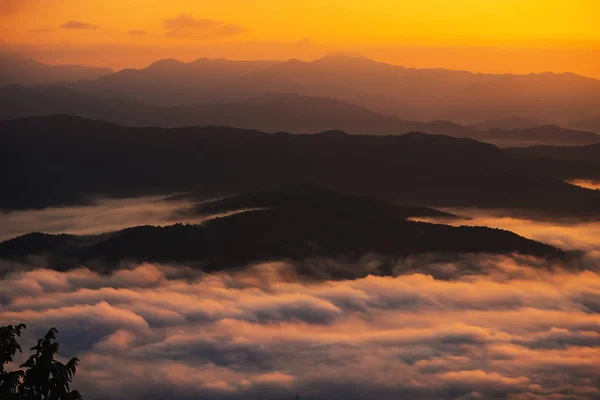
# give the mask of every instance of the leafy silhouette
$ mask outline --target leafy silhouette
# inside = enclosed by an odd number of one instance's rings
[[[20,324],[15,326],[11,325],[0,327],[0,398],[8,400],[77,400],[82,398],[78,391],[69,389],[79,361],[76,357],[71,358],[65,365],[54,358],[59,351],[59,345],[56,341],[57,328],[51,328],[45,336],[37,341],[37,345],[29,349],[35,352],[20,367],[26,370],[5,371],[5,365],[12,363],[17,351],[23,352],[17,341],[26,325]]]

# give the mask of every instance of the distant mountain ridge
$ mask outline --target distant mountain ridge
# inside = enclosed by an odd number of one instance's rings
[[[552,146],[534,146],[527,148],[513,148],[507,149],[507,151],[531,157],[552,159],[567,161],[579,161],[595,163],[597,168],[600,170],[600,144],[592,144],[594,145],[568,147]]]
[[[435,210],[400,207],[373,199],[337,193],[319,187],[302,185],[247,194],[215,202],[213,209],[222,209],[232,206],[246,206],[259,203],[266,207],[260,210],[248,211],[210,220],[201,225],[175,225],[164,227],[140,226],[95,236],[53,235],[34,233],[25,235],[0,243],[0,259],[21,260],[32,255],[45,256],[52,263],[64,268],[95,264],[116,263],[123,261],[184,262],[204,271],[225,270],[246,267],[253,263],[274,260],[302,260],[321,257],[350,259],[372,254],[393,257],[404,257],[423,253],[449,255],[461,253],[485,253],[506,254],[519,253],[551,258],[565,258],[566,254],[559,249],[521,237],[511,232],[483,227],[456,227],[408,221],[406,217],[415,213],[435,213]],[[312,278],[354,279],[371,274],[389,275],[393,271],[385,267],[378,271],[371,270],[330,268],[325,266],[316,271],[303,267],[296,272]]]
[[[116,72],[107,69],[72,66],[51,66],[29,59],[0,56],[1,72],[0,85],[15,84],[48,84],[66,82],[78,91],[96,95],[134,99],[158,106],[189,106],[234,103],[265,95],[291,93],[311,97],[331,97],[405,120],[449,120],[465,125],[477,124],[483,121],[496,121],[509,120],[517,114],[523,121],[536,121],[594,131],[600,129],[594,121],[600,117],[600,81],[569,73],[547,73],[522,75],[506,74],[486,74],[440,69],[414,69],[378,62],[362,57],[330,56],[310,62],[296,60],[280,61],[236,61],[203,58],[187,63],[172,59],[160,60],[142,69],[127,69]],[[532,124],[504,125],[491,124],[490,129],[502,129],[531,128]]]
[[[527,129],[545,125],[550,125],[545,121],[537,119],[532,119],[520,117],[512,117],[498,120],[485,121],[474,124],[469,125],[469,127],[479,130],[485,131],[494,130],[506,130]]]
[[[593,132],[579,131],[560,127],[556,125],[543,125],[529,128],[508,130],[495,129],[487,131],[475,136],[478,139],[484,141],[490,141],[502,147],[509,147],[513,146],[526,147],[538,145],[571,146],[577,146],[594,144],[599,143],[600,135]]]
[[[559,215],[600,217],[600,194],[567,184],[562,180],[583,179],[600,179],[600,170],[577,160],[539,159],[499,149],[495,146],[470,139],[417,133],[389,136],[349,135],[336,131],[314,134],[265,133],[260,131],[222,127],[152,128],[132,128],[67,116],[56,116],[0,121],[0,180],[4,194],[0,198],[0,208],[12,209],[42,207],[59,204],[78,203],[94,195],[119,195],[192,191],[208,196],[217,196],[255,190],[267,187],[297,184],[317,184],[333,190],[374,197],[409,206],[507,208]]]
[[[75,65],[53,65],[47,64],[28,58],[0,53],[0,86],[11,84],[31,85],[38,84],[50,84],[70,82],[75,82],[81,80],[89,80],[114,73],[112,69],[107,68],[91,67]]]
[[[68,88],[57,86],[43,86],[27,87],[12,85],[0,88],[0,119],[11,119],[32,116],[42,116],[68,114],[126,125],[137,126],[179,127],[184,126],[227,126],[253,129],[270,132],[312,133],[336,129],[355,134],[370,134],[377,135],[402,134],[413,131],[435,134],[443,134],[456,137],[469,137],[507,147],[542,144],[565,145],[580,145],[600,142],[600,136],[593,133],[569,130],[556,127],[544,127],[511,131],[482,131],[447,121],[422,122],[405,120],[370,110],[364,107],[329,97],[310,97],[293,94],[269,94],[233,103],[179,107],[161,107],[122,97],[106,97],[81,93]]]
[[[598,133],[600,133],[600,114],[594,117],[572,122],[569,125],[575,129],[579,129],[591,131]]]
[[[164,106],[173,106],[237,102],[269,93],[293,93],[305,96],[332,97],[366,107],[376,111],[410,120],[449,120],[464,124],[471,124],[486,120],[497,120],[518,116],[566,126],[568,122],[597,116],[600,108],[600,81],[572,74],[547,73],[522,75],[475,74],[470,72],[439,69],[411,69],[379,62],[360,57],[330,56],[311,62],[295,60],[282,61],[232,61],[200,59],[190,63],[183,63],[172,60],[161,60],[144,69],[121,71],[90,82],[82,82],[75,85],[76,89],[98,94],[125,96]]]

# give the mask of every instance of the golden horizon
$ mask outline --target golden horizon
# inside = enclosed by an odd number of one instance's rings
[[[417,3],[405,1],[377,0],[367,3],[356,0],[321,2],[314,0],[280,2],[261,0],[256,2],[207,0],[201,3],[185,0],[174,0],[169,2],[129,0],[116,1],[82,0],[6,0],[0,6],[0,48],[53,64],[77,64],[114,68],[141,68],[159,59],[173,58],[185,61],[206,57],[236,60],[263,59],[284,60],[292,58],[309,61],[337,52],[358,54],[378,61],[415,68],[445,68],[487,73],[512,73],[569,72],[600,79],[600,31],[596,26],[596,16],[600,15],[600,3],[587,0],[562,1],[520,0],[487,1],[465,0],[425,0]]]

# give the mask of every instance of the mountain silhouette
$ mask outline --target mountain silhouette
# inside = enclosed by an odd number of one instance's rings
[[[530,128],[507,130],[496,129],[483,132],[478,135],[472,135],[479,140],[492,142],[502,147],[510,147],[512,146],[525,147],[533,146],[541,144],[559,146],[573,146],[586,145],[600,143],[600,135],[593,132],[578,131],[564,128],[554,125],[544,125]]]
[[[80,82],[73,86],[80,90],[113,97],[117,95],[142,100],[151,104],[166,106],[177,106],[213,103],[232,100],[231,91],[235,90],[234,83],[243,76],[257,71],[266,69],[278,62],[267,61],[239,61],[199,59],[189,63],[185,63],[171,59],[167,59],[158,61],[143,69],[125,69],[110,75],[103,76],[94,81]]]
[[[134,98],[160,106],[175,106],[237,102],[271,93],[293,93],[306,96],[335,98],[403,119],[414,120],[449,120],[464,124],[473,124],[481,121],[505,119],[518,115],[523,118],[539,120],[566,126],[570,122],[595,116],[600,106],[600,81],[572,74],[557,74],[551,73],[516,75],[479,74],[441,69],[413,69],[376,62],[362,57],[331,56],[311,62],[292,60],[280,62],[258,61],[234,61],[201,59],[190,63],[183,63],[172,60],[162,60],[144,69],[122,71],[91,81],[77,83],[74,87],[89,93]]]
[[[95,79],[101,76],[112,74],[114,71],[108,68],[89,67],[74,65],[49,65],[32,59],[0,52],[0,86],[11,84],[33,85],[34,84],[50,84],[62,82],[73,82],[86,79]]]
[[[312,133],[336,129],[355,134],[402,134],[413,131],[435,134],[443,134],[456,137],[469,137],[503,146],[523,146],[539,144],[564,145],[580,145],[600,142],[600,135],[560,128],[556,126],[548,126],[510,131],[493,130],[483,131],[446,121],[421,122],[404,120],[343,101],[327,97],[310,97],[293,94],[271,94],[232,103],[178,107],[161,107],[144,103],[136,100],[118,97],[106,97],[81,93],[61,86],[36,86],[28,87],[13,85],[0,88],[0,119],[67,114],[132,126],[152,126],[169,127],[214,125],[253,129],[270,132]]]
[[[288,187],[275,187],[219,199],[215,201],[201,202],[194,208],[194,213],[201,214],[215,214],[231,212],[237,210],[265,208],[275,208],[279,210],[300,209],[307,211],[349,214],[358,213],[364,217],[371,213],[375,219],[392,218],[406,219],[410,217],[431,217],[458,218],[454,215],[427,207],[405,206],[395,204],[369,197],[334,192],[320,185],[305,184]]]
[[[468,253],[493,253],[500,254],[519,253],[544,257],[566,257],[562,250],[521,237],[511,232],[483,227],[458,227],[407,221],[405,215],[424,211],[398,207],[375,200],[339,194],[312,186],[305,186],[277,189],[225,200],[230,206],[257,204],[256,200],[268,208],[240,213],[207,221],[201,225],[174,225],[166,227],[140,226],[116,232],[92,236],[54,235],[33,233],[0,243],[0,259],[20,260],[32,255],[44,255],[54,264],[66,268],[81,265],[116,265],[119,261],[183,262],[205,271],[212,271],[243,267],[256,262],[275,260],[302,260],[323,257],[343,258],[349,260],[371,254],[399,257],[425,253],[449,254]],[[338,278],[358,278],[374,272],[351,269],[329,269],[325,266],[322,270],[299,269],[300,273],[315,277]],[[225,207],[217,200],[216,209]],[[380,274],[392,273],[383,269]]]
[[[0,198],[0,209],[27,208],[78,202],[95,195],[133,195],[190,191],[208,196],[241,193],[273,186],[286,186],[296,184],[318,184],[337,191],[366,195],[405,205],[449,207],[471,206],[493,208],[511,208],[565,215],[600,215],[600,194],[564,183],[565,179],[600,179],[600,169],[590,169],[588,164],[575,161],[532,158],[473,140],[418,133],[390,136],[346,135],[338,132],[319,134],[296,135],[283,133],[271,134],[258,131],[221,127],[163,129],[159,128],[131,128],[69,116],[30,118],[0,122],[0,178],[3,194]]]
[[[512,148],[507,150],[514,153],[531,157],[546,159],[551,159],[568,161],[587,162],[594,163],[600,166],[600,144],[594,144],[594,145],[566,147],[554,146],[534,146],[527,148]]]
[[[548,125],[548,123],[542,120],[519,117],[513,117],[497,120],[485,121],[474,124],[469,125],[470,127],[475,129],[484,131],[497,130],[509,130],[526,129],[533,128],[545,125]]]
[[[600,116],[595,116],[597,117],[588,118],[570,123],[569,125],[575,129],[579,129],[584,130],[600,133]]]

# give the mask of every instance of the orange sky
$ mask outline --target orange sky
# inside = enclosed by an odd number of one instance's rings
[[[234,59],[278,59],[297,58],[310,60],[332,52],[360,53],[378,60],[415,67],[442,67],[487,72],[516,72],[569,71],[600,78],[600,2],[596,0],[369,0],[200,0],[0,0],[0,42],[3,48],[34,56],[42,61],[107,66],[115,68],[142,67],[159,58],[172,57],[187,60],[203,57],[220,57]]]

